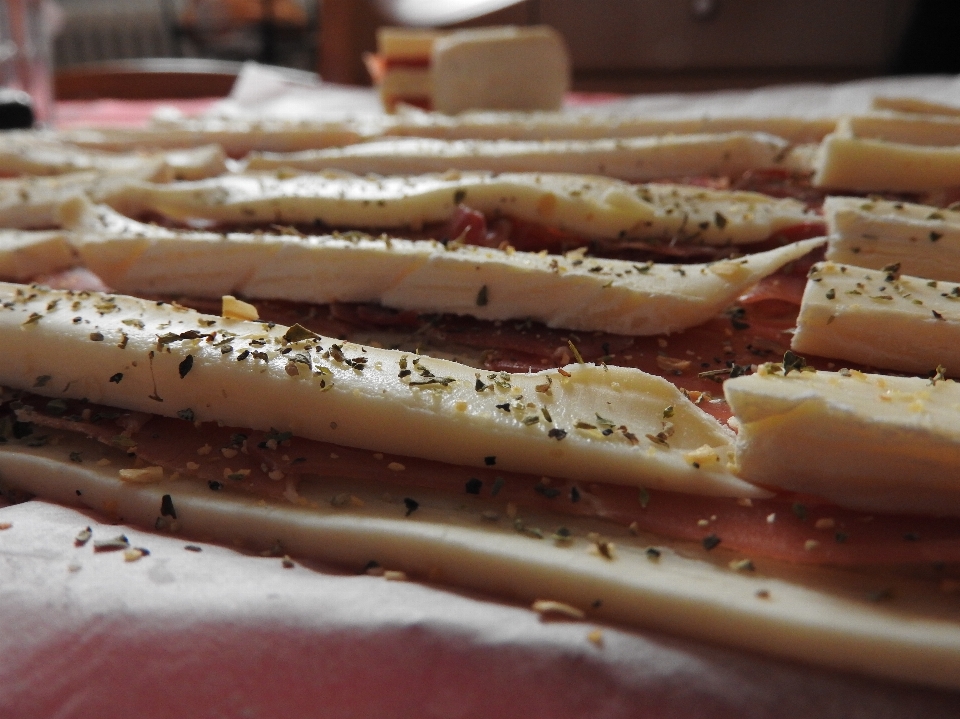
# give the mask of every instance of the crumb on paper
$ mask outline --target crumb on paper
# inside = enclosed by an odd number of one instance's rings
[[[79,547],[83,546],[91,539],[92,535],[92,530],[90,526],[88,526],[82,530],[75,536],[74,541],[74,546]]]
[[[287,569],[291,569],[295,567],[295,563],[290,557],[289,555],[284,555],[281,563],[283,568]]]
[[[202,552],[202,547],[195,545],[189,544],[184,546],[184,550],[197,553]]]
[[[2,531],[10,529],[14,526],[12,522],[0,522],[0,531]]]
[[[384,579],[391,581],[407,581],[408,578],[405,572],[397,570],[384,570],[383,575]]]
[[[149,550],[142,548],[133,548],[133,547],[124,551],[123,555],[125,562],[135,562],[150,554]]]
[[[587,640],[599,648],[601,648],[604,646],[604,639],[602,631],[598,629],[595,629],[587,634]]]
[[[551,600],[535,600],[531,606],[534,611],[541,615],[541,619],[554,618],[582,619],[586,616],[582,610],[562,602]]]

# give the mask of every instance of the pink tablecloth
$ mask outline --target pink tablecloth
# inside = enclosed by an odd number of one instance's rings
[[[198,98],[194,99],[149,100],[84,100],[60,101],[56,103],[56,126],[60,128],[69,128],[93,126],[140,126],[146,123],[157,109],[163,107],[173,107],[189,116],[201,114],[221,98]]]

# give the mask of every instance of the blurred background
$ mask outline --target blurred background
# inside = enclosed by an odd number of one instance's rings
[[[62,72],[94,63],[145,58],[195,58],[225,63],[252,60],[320,73],[325,80],[351,84],[371,83],[360,56],[375,49],[375,29],[382,25],[458,27],[497,24],[549,24],[564,34],[574,64],[574,89],[584,91],[640,92],[754,87],[774,83],[801,81],[837,81],[894,73],[960,72],[960,2],[918,0],[546,0],[204,0],[55,0],[58,30],[54,42],[55,67]]]

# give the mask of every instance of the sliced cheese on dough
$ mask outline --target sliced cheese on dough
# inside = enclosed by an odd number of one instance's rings
[[[231,426],[291,432],[295,435],[364,449],[416,456],[467,466],[495,466],[508,470],[720,496],[756,496],[763,491],[730,475],[727,465],[733,435],[696,406],[668,381],[633,369],[573,364],[564,370],[528,374],[484,373],[454,362],[345,343],[270,324],[222,319],[166,304],[97,293],[76,293],[5,284],[0,286],[0,385],[169,416],[187,415],[199,421],[218,421]]]
[[[725,116],[655,118],[624,112],[585,113],[557,112],[470,112],[455,116],[425,112],[406,106],[395,116],[366,116],[334,121],[327,120],[307,121],[266,120],[252,121],[233,118],[189,118],[153,122],[145,128],[62,129],[56,137],[82,147],[118,151],[145,148],[187,148],[210,144],[221,145],[229,156],[239,158],[253,151],[288,152],[343,146],[383,136],[431,137],[441,139],[581,140],[687,134],[742,132],[774,134],[792,143],[818,142],[835,128],[836,119],[820,118]]]
[[[930,144],[915,144],[857,136],[848,121],[838,123],[838,131],[825,137],[815,161],[815,173],[812,180],[814,186],[867,192],[883,191],[918,192],[960,186],[960,146],[938,146]]]
[[[48,177],[29,177],[0,179],[0,226],[7,228],[28,229],[46,229],[60,226],[59,212],[61,205],[72,199],[85,196],[95,200],[104,195],[115,195],[119,188],[131,182],[155,176],[158,171],[168,175],[169,169],[162,160],[152,160],[139,167],[137,172],[123,173],[80,172]]]
[[[466,139],[559,140],[579,140],[741,132],[773,134],[792,143],[817,142],[835,129],[836,119],[822,118],[723,116],[678,117],[662,118],[627,112],[494,112],[490,111],[468,112],[454,116],[426,112],[413,108],[403,108],[383,128],[384,135],[431,137],[450,140]]]
[[[841,505],[861,510],[905,514],[960,515],[960,483],[956,474],[960,461],[960,385],[946,379],[934,383],[924,378],[871,375],[858,372],[772,372],[763,368],[756,374],[725,381],[724,393],[738,421],[737,458],[740,476],[760,484],[822,497]]]
[[[208,145],[164,153],[130,152],[120,153],[84,148],[60,140],[50,135],[23,132],[11,134],[0,146],[0,175],[58,175],[89,170],[120,173],[129,172],[141,176],[143,163],[158,159],[163,161],[157,175],[168,168],[174,179],[200,179],[217,175],[226,171],[224,152],[218,145]],[[149,179],[164,179],[155,175]]]
[[[757,571],[732,571],[727,563],[739,557],[719,547],[712,551],[642,533],[639,537],[606,522],[521,509],[520,525],[552,532],[562,523],[571,537],[563,542],[538,540],[517,530],[513,520],[498,517],[503,508],[473,497],[464,502],[462,484],[449,494],[416,489],[418,508],[411,516],[388,485],[328,478],[302,481],[297,488],[302,504],[268,502],[230,492],[210,492],[205,483],[179,479],[132,486],[118,478],[118,471],[135,466],[131,457],[78,436],[64,436],[59,443],[37,448],[11,442],[0,454],[0,471],[7,486],[146,528],[170,526],[172,522],[159,511],[166,503],[174,507],[179,538],[202,538],[254,550],[268,550],[279,543],[290,555],[336,563],[350,571],[361,571],[373,557],[382,566],[436,582],[528,603],[548,597],[584,611],[592,621],[612,622],[673,633],[826,667],[936,686],[960,688],[960,629],[956,621],[956,596],[940,591],[937,578],[917,579],[899,574],[830,570],[756,561]],[[589,536],[594,531],[608,542],[611,560],[602,556]],[[71,452],[85,458],[109,455],[111,465],[70,461]],[[340,493],[360,500],[345,507],[330,501]],[[866,599],[880,587],[891,599],[880,603]],[[103,526],[93,529],[111,537],[123,529]],[[571,626],[562,628],[586,636],[588,627]],[[68,529],[59,526],[65,544]]]
[[[826,258],[832,261],[877,269],[898,263],[903,274],[960,283],[960,213],[935,207],[909,203],[848,197],[827,197],[823,207],[830,235]]]
[[[338,301],[377,302],[393,308],[467,315],[489,320],[529,318],[557,327],[640,335],[669,333],[704,323],[737,298],[743,291],[788,262],[798,259],[824,241],[814,239],[738,259],[704,264],[662,265],[590,258],[574,253],[567,257],[503,251],[472,246],[444,246],[438,242],[380,239],[358,234],[312,237],[281,235],[182,232],[141,224],[107,209],[80,203],[69,209],[77,215],[67,224],[77,232],[75,241],[82,261],[112,288],[129,293],[185,294],[197,297],[218,297],[226,293],[256,298],[326,303]]]
[[[461,172],[403,177],[360,177],[330,172],[289,177],[283,174],[229,175],[196,182],[165,185],[127,183],[112,193],[101,193],[102,200],[129,217],[155,212],[177,220],[204,219],[230,224],[291,223],[367,229],[421,228],[425,225],[450,220],[461,202],[492,217],[503,215],[575,233],[588,238],[639,238],[714,245],[743,244],[765,240],[780,230],[821,219],[796,200],[771,198],[760,193],[715,191],[696,187],[660,184],[636,186],[603,177],[559,174]]]
[[[255,153],[248,158],[248,169],[262,170],[286,167],[312,171],[335,169],[358,173],[401,174],[429,172],[483,170],[495,172],[556,172],[594,174],[635,182],[694,176],[739,176],[747,170],[779,166],[788,149],[788,143],[779,137],[758,133],[734,132],[714,135],[688,135],[619,139],[523,141],[447,140],[413,138],[387,139],[338,148],[286,154],[274,153]]]
[[[952,374],[960,371],[960,285],[895,274],[887,270],[874,270],[828,262],[815,265],[811,270],[803,298],[796,332],[790,345],[798,352],[846,360],[874,367],[926,374],[942,364]]]
[[[427,67],[397,67],[388,69],[378,84],[380,97],[384,107],[388,112],[392,112],[395,106],[401,102],[416,102],[427,106],[431,105],[431,91],[432,87],[430,72]]]
[[[39,276],[69,268],[77,264],[77,256],[65,232],[57,231],[27,231],[0,229],[0,279],[22,282],[31,280]]]
[[[218,145],[231,157],[240,158],[253,151],[295,152],[300,150],[340,146],[362,141],[380,130],[381,122],[378,118],[364,118],[351,121],[327,121],[303,122],[279,120],[246,120],[234,118],[182,118],[175,121],[154,121],[145,128],[89,128],[62,130],[57,135],[64,140],[81,147],[117,151],[128,151],[144,148],[172,149],[197,147],[203,145]]]

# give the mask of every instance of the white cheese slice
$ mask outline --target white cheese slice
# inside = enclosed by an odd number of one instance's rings
[[[811,269],[791,347],[798,352],[846,360],[874,367],[926,374],[942,364],[953,374],[960,371],[960,285],[903,275],[898,277],[890,272],[826,262],[817,264]]]
[[[233,118],[182,118],[175,121],[154,121],[145,128],[89,128],[62,130],[56,136],[79,147],[117,151],[130,151],[145,147],[162,149],[191,148],[203,145],[219,145],[230,157],[239,158],[253,151],[295,152],[300,150],[339,146],[359,142],[380,131],[383,121],[378,118],[373,117],[344,121],[326,121],[304,122],[265,119],[256,121]]]
[[[0,469],[6,485],[47,499],[150,529],[156,526],[164,494],[177,511],[178,538],[203,538],[253,550],[268,550],[278,544],[293,556],[335,563],[355,573],[374,557],[382,566],[441,583],[527,603],[546,597],[585,611],[589,619],[666,632],[804,662],[842,672],[853,672],[931,686],[960,688],[960,628],[956,620],[956,595],[939,590],[937,578],[913,579],[904,572],[841,571],[756,560],[757,572],[731,571],[727,563],[740,556],[719,547],[711,552],[645,533],[636,536],[607,522],[527,510],[518,517],[525,527],[537,527],[548,533],[562,523],[572,537],[564,542],[536,540],[518,530],[509,518],[494,519],[503,509],[481,518],[489,504],[464,503],[462,483],[452,495],[416,489],[419,509],[407,518],[400,497],[384,497],[384,484],[324,478],[323,482],[302,481],[297,488],[303,504],[267,502],[232,492],[210,492],[205,483],[180,479],[133,486],[117,478],[119,470],[134,467],[132,458],[83,438],[68,436],[44,448],[9,443],[0,453]],[[56,541],[63,543],[89,520],[73,515],[56,523]],[[614,545],[612,559],[603,558],[588,535],[594,531]],[[93,458],[109,453],[111,465],[70,461],[70,453]],[[348,507],[334,507],[330,499],[342,493],[359,500]],[[95,524],[93,533],[114,536],[123,529]],[[879,588],[888,590],[890,601],[868,601],[868,596]],[[549,627],[585,636],[590,626]],[[61,557],[51,552],[50,569],[63,567]],[[848,681],[846,673],[838,679],[824,670],[828,682]],[[646,552],[652,545],[657,549],[655,562]]]
[[[136,172],[113,173],[88,171],[47,177],[27,177],[0,179],[0,227],[23,229],[46,229],[60,226],[59,212],[61,205],[72,199],[85,196],[95,200],[105,195],[115,195],[120,187],[134,181],[159,177],[170,180],[170,167],[161,159],[154,159],[139,166]]]
[[[903,274],[931,279],[960,282],[960,212],[929,206],[909,203],[848,197],[827,197],[823,209],[830,235],[826,258],[831,261],[878,269],[898,263]]]
[[[825,137],[815,160],[815,173],[811,181],[814,186],[867,192],[884,191],[919,192],[960,185],[960,146],[940,146],[883,140],[856,136],[848,120],[839,122],[837,131]]]
[[[483,373],[455,362],[344,343],[324,337],[285,341],[288,328],[203,315],[186,309],[128,297],[37,289],[22,285],[0,284],[0,385],[170,416],[189,410],[196,421],[217,421],[231,426],[291,432],[298,436],[365,449],[417,456],[465,466],[494,466],[507,470],[719,496],[757,496],[765,493],[733,476],[727,468],[733,435],[664,379],[629,368],[571,365],[564,370],[529,374]]]
[[[177,220],[206,219],[228,224],[275,223],[310,224],[349,228],[421,230],[425,224],[446,222],[462,203],[491,217],[503,215],[597,239],[639,238],[708,245],[746,244],[765,240],[777,232],[797,225],[821,221],[800,202],[789,199],[775,199],[758,193],[720,191],[669,184],[634,185],[602,177],[561,174],[460,172],[402,177],[359,177],[335,172],[291,176],[280,174],[228,175],[195,182],[170,184],[126,183],[111,193],[100,193],[101,198],[123,214],[134,217],[147,213],[158,213]]]
[[[791,372],[787,375],[762,370],[756,374],[725,381],[724,393],[739,423],[737,455],[740,476],[763,485],[823,497],[838,504],[860,510],[903,514],[960,515],[960,482],[956,476],[960,460],[960,385],[948,379],[932,383],[924,378],[871,375],[858,372]]]
[[[287,153],[254,153],[246,160],[249,170],[264,170],[287,167],[311,171],[334,169],[358,173],[401,174],[433,172],[482,170],[496,172],[557,172],[601,175],[634,182],[695,176],[738,176],[750,169],[775,167],[780,165],[789,147],[786,141],[775,136],[758,133],[734,132],[714,135],[685,135],[637,138],[578,140],[446,140],[419,138],[386,139],[338,148]]]
[[[208,297],[235,294],[252,299],[276,299],[321,303],[340,301],[377,302],[392,308],[469,315],[486,320],[532,318],[549,326],[639,335],[670,333],[704,323],[762,278],[820,245],[824,240],[809,240],[734,260],[684,265],[638,264],[625,261],[587,258],[576,252],[564,257],[468,246],[446,246],[434,241],[383,239],[357,234],[311,237],[260,234],[183,232],[138,223],[103,207],[78,202],[65,209],[66,224],[75,231],[74,241],[83,263],[114,289],[134,294],[151,293]]]
[[[46,134],[24,132],[7,135],[0,145],[0,175],[57,175],[91,170],[95,171],[121,173],[128,172],[140,175],[142,163],[161,158],[164,167],[169,167],[176,179],[200,179],[217,175],[226,171],[224,152],[218,145],[210,145],[183,149],[166,153],[137,151],[121,153],[79,147]]]
[[[78,260],[66,233],[59,231],[27,231],[0,229],[0,279],[18,282],[29,281],[42,275],[69,268],[77,264]]]
[[[818,142],[836,127],[836,118],[804,118],[780,116],[760,117],[738,116],[709,116],[657,118],[641,114],[622,112],[496,112],[490,111],[468,112],[452,116],[407,107],[401,109],[382,129],[383,135],[431,137],[450,140],[466,139],[559,140],[581,140],[611,138],[627,138],[691,134],[712,134],[736,132],[763,133],[778,136],[792,143]]]

